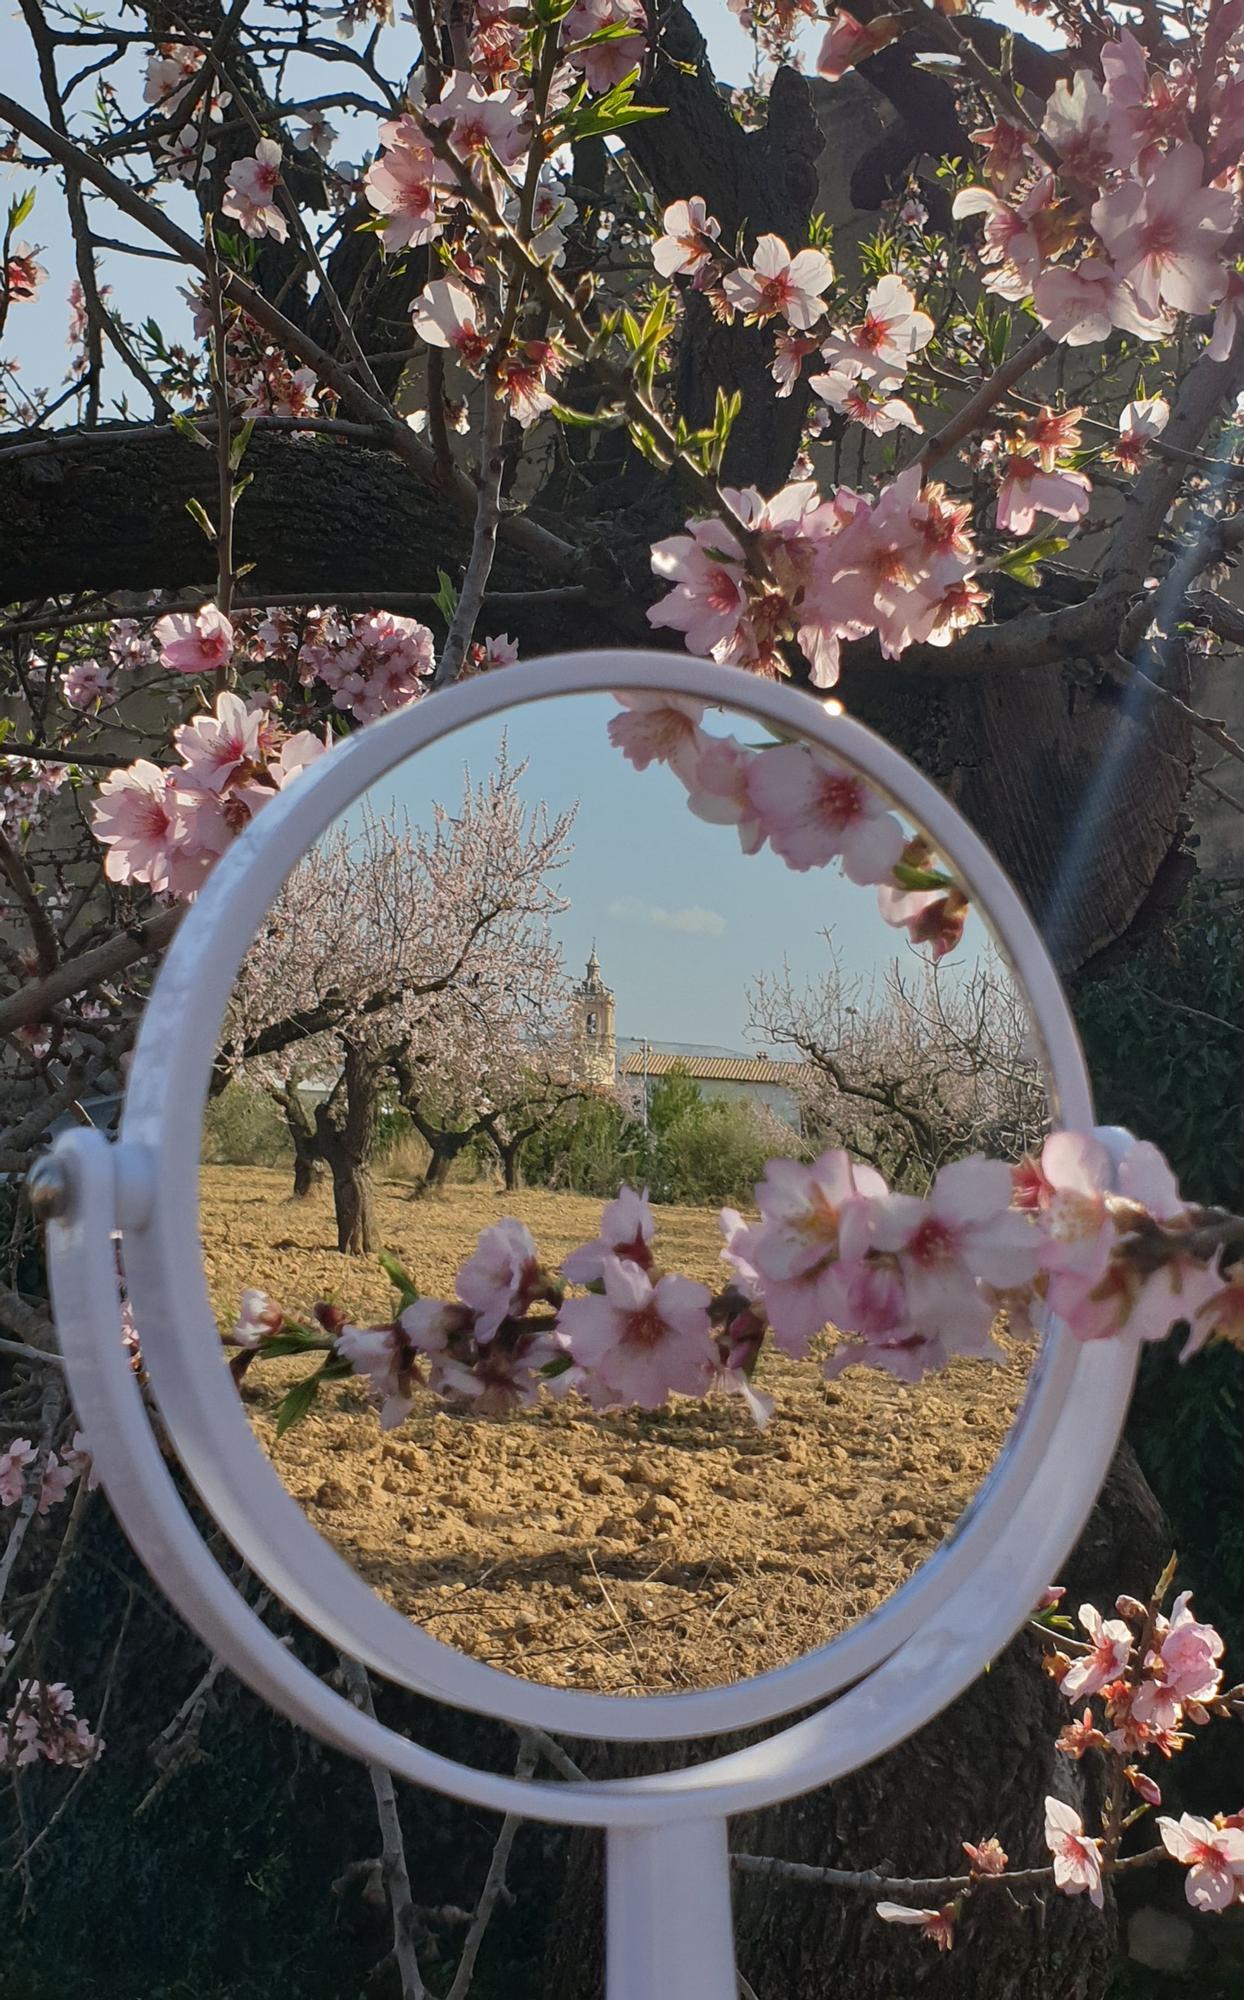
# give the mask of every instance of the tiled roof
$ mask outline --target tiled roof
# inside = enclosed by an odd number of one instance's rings
[[[750,1058],[680,1055],[657,1050],[650,1050],[646,1056],[642,1050],[632,1050],[624,1056],[619,1065],[619,1074],[632,1077],[647,1075],[651,1078],[659,1078],[675,1072],[685,1074],[694,1080],[767,1084],[795,1087],[810,1066],[794,1061],[774,1061],[764,1057]]]

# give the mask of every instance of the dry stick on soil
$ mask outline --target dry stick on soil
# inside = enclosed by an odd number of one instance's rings
[[[521,1821],[518,1815],[506,1814],[495,1845],[478,1905],[471,1923],[454,1979],[446,2000],[467,2000],[479,1950],[496,1905],[506,1888],[506,1874],[510,1853]],[[531,1777],[536,1761],[536,1746],[528,1732],[520,1732],[520,1745],[515,1772],[516,1779],[525,1780]]]
[[[399,1973],[402,2000],[429,2000],[419,1967],[414,1940],[416,1916],[392,1774],[381,1765],[366,1764],[373,1791],[382,1839],[382,1872],[391,1907],[393,1926],[393,1957]],[[361,1665],[343,1654],[338,1654],[342,1675],[350,1700],[373,1720],[377,1720],[367,1672]]]

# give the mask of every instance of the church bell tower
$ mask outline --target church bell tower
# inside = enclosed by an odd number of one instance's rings
[[[615,1079],[616,1065],[616,1043],[614,1021],[614,994],[604,983],[594,943],[584,978],[574,990],[573,999],[576,1044],[583,1073],[592,1083],[612,1085]]]

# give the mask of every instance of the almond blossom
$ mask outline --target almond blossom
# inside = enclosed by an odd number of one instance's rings
[[[26,1469],[36,1460],[37,1452],[30,1440],[19,1436],[0,1455],[0,1507],[10,1507],[16,1505],[24,1496]]]
[[[883,1922],[919,1927],[922,1935],[944,1952],[952,1949],[955,1939],[956,1910],[953,1902],[939,1909],[917,1908],[886,1901],[875,1904],[875,1913]]]
[[[88,659],[75,662],[65,670],[62,680],[62,696],[68,705],[79,710],[89,709],[97,703],[102,707],[115,701],[117,692],[111,671],[98,660]]]
[[[885,1193],[885,1182],[875,1170],[850,1159],[842,1149],[828,1149],[808,1168],[789,1160],[771,1160],[755,1194],[761,1222],[750,1228],[742,1227],[730,1210],[722,1218],[730,1221],[724,1258],[741,1277],[749,1294],[762,1297],[779,1348],[797,1358],[807,1354],[811,1342],[826,1325],[847,1316],[846,1288],[850,1275],[868,1253],[870,1202]]]
[[[1089,1652],[1077,1657],[1060,1682],[1061,1690],[1068,1700],[1073,1702],[1096,1693],[1109,1682],[1117,1678],[1130,1661],[1133,1641],[1131,1630],[1123,1620],[1104,1620],[1092,1604],[1083,1604],[1079,1611],[1079,1620],[1091,1643]]]
[[[899,822],[886,808],[879,794],[857,775],[836,764],[827,754],[801,745],[778,745],[759,754],[748,770],[748,792],[776,853],[793,869],[801,871],[824,866],[839,857],[850,880],[866,885],[884,880],[900,857],[904,840]]]
[[[405,115],[379,127],[384,150],[364,175],[364,190],[371,206],[386,220],[380,236],[386,250],[395,251],[432,242],[443,233],[438,192],[449,173],[414,118]]]
[[[485,91],[468,72],[456,70],[438,102],[427,107],[424,115],[429,123],[446,129],[449,147],[460,160],[486,167],[489,158],[494,158],[502,168],[516,168],[525,158],[529,144],[523,127],[524,105],[515,90]]]
[[[361,1328],[346,1324],[337,1334],[334,1352],[351,1365],[355,1373],[367,1378],[371,1391],[379,1405],[379,1420],[383,1429],[393,1429],[406,1418],[412,1406],[411,1393],[413,1350],[400,1325]]]
[[[242,1348],[255,1348],[279,1331],[286,1321],[283,1309],[272,1301],[266,1293],[258,1288],[247,1287],[241,1293],[239,1314],[233,1326],[231,1336],[232,1343]]]
[[[913,293],[900,277],[892,273],[881,278],[870,290],[862,320],[845,332],[835,329],[822,342],[821,351],[832,373],[841,373],[845,365],[853,366],[864,379],[882,388],[901,382],[915,356],[928,344],[934,329],[932,318],[916,308]]]
[[[657,272],[666,278],[678,275],[695,277],[706,270],[718,254],[721,225],[709,212],[703,197],[694,196],[687,200],[678,201],[665,208],[662,218],[663,234],[652,244],[652,257]]]
[[[852,68],[895,40],[901,32],[900,22],[891,15],[877,15],[865,25],[847,10],[837,9],[817,58],[816,66],[818,74],[831,82],[838,82]]]
[[[228,843],[229,832],[219,814],[206,813],[184,799],[175,774],[140,758],[131,767],[108,775],[96,796],[91,830],[107,850],[103,871],[111,881],[144,883],[156,894],[184,897],[197,891],[212,863]]]
[[[1042,172],[1015,207],[984,186],[971,186],[954,195],[951,214],[958,220],[978,213],[985,217],[981,259],[985,269],[982,280],[987,290],[1011,300],[1020,301],[1029,295],[1044,266],[1073,240],[1074,231],[1055,206],[1054,176]]]
[[[369,722],[419,699],[434,665],[434,641],[430,629],[418,621],[384,611],[356,616],[348,627],[331,624],[323,638],[303,645],[298,656],[300,675],[305,680],[318,679],[331,689],[334,708],[351,713],[357,722]]]
[[[1236,220],[1236,197],[1228,190],[1203,186],[1204,162],[1199,147],[1183,142],[1157,160],[1147,180],[1130,179],[1102,196],[1093,206],[1090,217],[1120,277],[1132,287],[1143,311],[1156,314],[1162,305],[1194,313],[1206,313],[1226,290],[1227,280],[1221,257]]]
[[[631,74],[642,61],[647,45],[647,17],[641,0],[576,0],[565,18],[564,33],[569,46],[566,57],[574,68],[581,71],[592,92],[606,92]],[[631,31],[585,47],[574,46],[609,27],[628,27]]]
[[[1105,1907],[1099,1843],[1086,1834],[1080,1816],[1065,1802],[1052,1796],[1046,1796],[1044,1840],[1052,1855],[1055,1886],[1069,1896],[1087,1892],[1093,1905],[1099,1909]]]
[[[461,1266],[455,1282],[459,1299],[478,1315],[474,1331],[476,1340],[483,1344],[493,1338],[505,1318],[520,1314],[547,1288],[534,1240],[526,1225],[512,1218],[506,1218],[481,1233],[474,1254]]]
[[[871,1239],[876,1248],[895,1255],[905,1288],[908,1315],[916,1329],[942,1335],[962,1351],[987,1352],[995,1308],[979,1288],[978,1281],[1001,1291],[1025,1285],[1034,1277],[1041,1257],[1036,1231],[1011,1208],[1011,1175],[1004,1163],[975,1155],[941,1167],[926,1199],[890,1192],[873,1203],[870,1219]]]
[[[1161,1815],[1156,1822],[1164,1845],[1171,1856],[1189,1869],[1184,1888],[1187,1902],[1201,1912],[1222,1911],[1238,1900],[1244,1900],[1244,1827],[1215,1825],[1214,1821],[1185,1812],[1177,1820]]]
[[[713,1367],[714,1355],[709,1339],[709,1288],[679,1275],[666,1274],[654,1281],[637,1264],[610,1256],[603,1263],[604,1294],[568,1300],[561,1309],[560,1324],[575,1363],[596,1375],[626,1403],[654,1409],[663,1406],[671,1393],[703,1394]]]
[[[665,538],[652,546],[651,563],[655,575],[672,586],[668,595],[646,611],[650,623],[683,631],[692,654],[729,660],[736,649],[748,612],[743,551],[734,535],[717,519],[689,523],[688,533]]]
[[[1006,458],[996,506],[996,524],[999,531],[1023,537],[1031,535],[1039,512],[1061,522],[1076,522],[1088,511],[1092,493],[1091,481],[1083,474],[1069,469],[1043,469],[1039,457],[1023,451],[1011,451]]]
[[[796,330],[806,330],[818,320],[823,310],[822,296],[833,280],[833,267],[822,251],[804,248],[793,256],[782,238],[771,234],[758,239],[752,262],[726,274],[722,285],[727,300],[733,309],[744,314],[747,323],[764,323],[780,314]]]
[[[877,435],[885,435],[900,425],[919,433],[923,428],[910,405],[901,398],[888,395],[869,378],[859,361],[845,360],[832,372],[811,377],[810,386],[828,405]]]
[[[24,302],[34,298],[40,285],[46,280],[47,271],[37,260],[36,253],[19,241],[9,249],[4,271],[4,281],[0,291],[0,296],[9,301]]]
[[[610,741],[639,772],[654,762],[667,764],[687,783],[694,776],[704,739],[701,728],[705,706],[700,702],[659,692],[619,691],[616,695],[625,712],[612,718],[607,727]]]
[[[463,288],[451,280],[435,280],[427,285],[412,303],[410,310],[415,332],[430,345],[452,351],[472,370],[478,371],[488,353],[491,342],[490,337],[480,326],[480,312],[475,302]]]
[[[704,737],[695,755],[691,777],[685,777],[688,807],[697,817],[710,824],[735,825],[743,854],[757,853],[767,838],[768,828],[751,792],[750,772],[757,753],[743,748],[735,738]]]
[[[244,232],[255,239],[270,236],[283,243],[288,235],[288,223],[274,199],[281,175],[282,148],[276,140],[261,138],[257,141],[255,154],[235,161],[226,174],[227,191],[222,202],[222,212],[238,221]]]
[[[229,664],[233,656],[234,626],[213,604],[207,603],[194,613],[170,613],[158,620],[154,628],[154,636],[160,646],[160,663],[171,671],[188,674],[213,672]]]
[[[569,1254],[562,1262],[561,1273],[571,1283],[587,1286],[603,1281],[605,1261],[610,1256],[648,1270],[653,1262],[651,1246],[655,1226],[646,1190],[639,1194],[624,1183],[618,1195],[603,1211],[599,1236]]]
[[[1169,1623],[1160,1619],[1155,1634],[1159,1644],[1145,1661],[1145,1677],[1132,1704],[1138,1719],[1173,1728],[1183,1703],[1211,1701],[1220,1689],[1222,1674],[1219,1664],[1224,1648],[1222,1637],[1213,1627],[1196,1619],[1191,1610],[1191,1592],[1183,1592],[1176,1598]]]
[[[1170,417],[1170,405],[1163,396],[1135,399],[1126,405],[1119,419],[1119,441],[1112,451],[1113,459],[1127,471],[1137,471],[1147,456],[1148,441],[1161,435]]]

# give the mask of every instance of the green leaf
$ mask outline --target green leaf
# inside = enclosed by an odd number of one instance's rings
[[[398,1258],[391,1251],[383,1250],[377,1255],[380,1266],[399,1295],[402,1310],[418,1301],[419,1294],[412,1278]]]
[[[573,427],[588,428],[595,428],[601,420],[598,415],[581,412],[561,404],[553,403],[548,413],[558,420]]]
[[[214,545],[217,538],[215,529],[201,503],[194,497],[186,501],[186,510],[200,528],[208,541]]]
[[[620,21],[598,29],[581,39],[564,48],[562,53],[568,56],[586,48],[635,35],[637,31],[632,22]]]
[[[901,861],[895,864],[892,873],[899,886],[910,891],[922,891],[954,887],[952,878],[941,872],[917,868]]]
[[[447,626],[451,625],[457,608],[459,593],[446,572],[437,568],[438,588],[434,601]]]
[[[588,104],[573,103],[565,107],[552,123],[569,141],[595,136],[606,136],[627,125],[651,118],[665,115],[665,107],[644,107],[633,104],[633,92],[640,75],[638,66],[608,91]]]
[[[994,568],[1027,588],[1036,588],[1041,582],[1039,563],[1056,555],[1069,546],[1068,538],[1054,534],[1046,534],[1031,539],[998,560]]]
[[[320,1350],[325,1351],[332,1345],[329,1337],[322,1331],[287,1322],[280,1332],[262,1340],[260,1350],[263,1359],[277,1358]]]
[[[15,230],[28,219],[34,208],[36,197],[36,189],[32,186],[25,193],[11,201],[8,213],[8,226],[10,231]]]
[[[296,1424],[304,1420],[316,1399],[322,1377],[322,1371],[317,1370],[297,1382],[287,1391],[278,1408],[275,1425],[275,1434],[278,1439]]]
[[[255,427],[253,418],[244,423],[231,444],[229,455],[229,467],[231,472],[236,472],[249,445]]]
[[[231,501],[235,505],[247,488],[253,481],[254,473],[246,473],[231,486]]]
[[[211,441],[188,414],[174,412],[170,419],[172,426],[178,434],[196,445],[206,449],[211,449]]]

